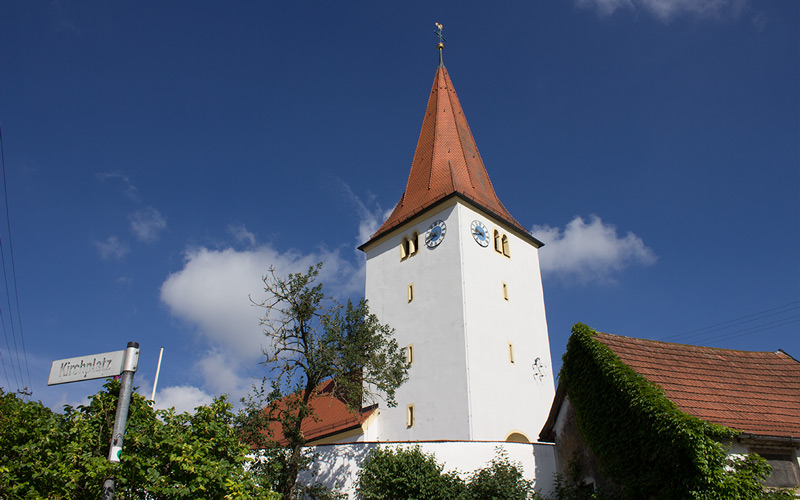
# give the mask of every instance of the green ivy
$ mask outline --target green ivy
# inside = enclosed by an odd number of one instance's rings
[[[784,493],[771,494],[763,491],[762,482],[771,472],[764,459],[753,454],[743,459],[729,458],[721,441],[726,441],[739,434],[734,430],[707,422],[683,412],[665,395],[663,390],[630,368],[608,347],[596,339],[596,331],[579,323],[573,327],[559,376],[575,409],[579,429],[606,477],[620,487],[621,497],[627,499],[750,499],[773,498]]]

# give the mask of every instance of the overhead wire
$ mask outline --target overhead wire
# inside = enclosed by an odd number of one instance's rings
[[[800,309],[800,301],[793,301],[783,305],[774,307],[705,327],[663,337],[657,340],[684,341],[714,343],[787,325],[800,321],[800,315],[785,316],[794,311]],[[758,321],[758,324],[748,326],[744,325]],[[771,321],[764,321],[777,316],[778,318]],[[708,336],[718,332],[723,332],[716,335]],[[733,329],[735,331],[725,331]]]
[[[19,302],[19,296],[16,275],[16,270],[13,246],[8,195],[8,191],[6,169],[4,155],[4,142],[2,136],[2,126],[0,126],[0,165],[2,169],[3,183],[3,191],[5,204],[6,226],[11,264],[11,271],[14,293],[14,302],[16,307],[17,321],[19,328],[20,339],[22,346],[25,369],[27,373],[28,383],[23,392],[27,393],[32,385],[30,371],[26,349]],[[3,273],[9,309],[9,320],[11,325],[22,385],[25,382],[19,357],[19,351],[17,347],[12,308],[11,303],[11,296],[9,293],[8,280],[6,272],[5,255],[2,244],[2,240],[0,237],[0,254],[2,257]]]
[[[17,365],[17,369],[19,372],[21,382],[24,386],[24,378],[22,372],[22,364],[20,360],[19,351],[16,336],[16,330],[14,324],[13,313],[8,313],[10,323],[15,355],[16,355]],[[3,251],[2,238],[0,238],[0,262],[2,262],[3,272],[3,278],[4,282],[8,307],[9,312],[11,309],[11,299],[8,284],[8,279],[6,271],[5,252]],[[17,392],[21,389],[18,382]]]
[[[11,364],[12,374],[14,376],[15,384],[15,390],[20,391],[20,386],[15,369],[12,356],[6,328],[5,323],[5,318],[2,312],[2,308],[0,308],[0,323],[2,327],[7,347],[7,352],[9,356],[9,360]],[[4,359],[0,358],[3,359],[3,367],[7,382],[10,386],[10,380],[7,373]]]
[[[712,344],[735,338],[768,330],[795,323],[800,322],[800,315],[798,315],[785,318],[761,325],[758,325],[740,330],[720,335],[704,340],[704,342]]]

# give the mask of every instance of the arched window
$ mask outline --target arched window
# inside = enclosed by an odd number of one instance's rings
[[[529,443],[529,439],[523,433],[519,432],[511,432],[506,438],[506,442],[510,442]]]
[[[401,243],[401,260],[404,260],[418,253],[419,247],[419,235],[417,231],[414,231],[410,238],[406,236],[403,237]]]
[[[416,254],[419,248],[419,236],[417,232],[413,232],[410,240],[409,241],[409,256],[412,256]]]
[[[502,254],[507,257],[510,257],[509,240],[507,236],[508,235],[503,234],[502,239]]]
[[[498,253],[502,253],[502,245],[500,237],[500,233],[496,230],[495,229],[493,233],[494,237],[494,248]]]

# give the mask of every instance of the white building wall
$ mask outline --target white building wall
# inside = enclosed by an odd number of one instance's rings
[[[554,387],[537,249],[532,243],[517,236],[501,223],[453,199],[423,217],[409,222],[366,250],[366,295],[372,312],[395,329],[395,336],[401,348],[413,343],[415,360],[409,371],[409,380],[397,392],[398,407],[394,408],[381,407],[378,430],[374,432],[378,440],[505,440],[513,431],[535,440],[545,421],[554,395]],[[496,229],[510,239],[510,258],[496,252],[492,240],[486,248],[478,245],[473,238],[470,226],[473,220],[481,220],[491,233]],[[424,246],[425,234],[433,221],[445,220],[447,230],[443,242],[433,250]],[[402,237],[411,237],[415,230],[420,236],[420,248],[417,254],[401,260]],[[415,424],[406,428],[407,407],[414,404]],[[414,283],[414,300],[408,303],[407,288]],[[513,347],[514,364],[509,359],[509,342]],[[508,300],[503,295],[503,283],[507,284]]]
[[[351,499],[355,499],[358,473],[362,463],[372,449],[379,447],[402,447],[407,448],[419,445],[423,452],[433,454],[438,462],[443,464],[445,472],[456,471],[466,479],[470,473],[487,466],[498,450],[505,450],[511,462],[517,463],[522,469],[524,478],[535,481],[534,488],[546,496],[552,494],[554,486],[555,465],[553,445],[540,443],[529,444],[521,443],[489,442],[474,442],[430,442],[408,443],[386,442],[382,443],[368,442],[316,446],[308,449],[315,457],[313,470],[303,472],[298,480],[303,484],[311,484],[317,482],[346,494]]]
[[[468,236],[462,240],[466,336],[468,351],[469,382],[472,411],[472,440],[503,440],[512,432],[521,433],[534,442],[546,420],[555,393],[537,248],[529,241],[518,236],[504,224],[464,205],[459,205],[460,233]],[[491,237],[495,230],[509,238],[509,257],[495,251],[493,241],[485,248],[473,241],[470,228],[473,220],[479,220],[487,227]]]
[[[395,337],[401,348],[413,343],[414,361],[409,371],[409,379],[396,393],[397,407],[389,408],[382,404],[377,439],[404,441],[444,439],[470,439],[468,394],[464,334],[463,303],[456,205],[452,203],[436,211],[401,227],[377,244],[366,250],[366,297],[371,311],[395,329]],[[431,224],[440,219],[445,221],[447,229],[443,242],[432,250],[424,245],[425,234]],[[401,244],[403,236],[410,237],[415,230],[420,235],[418,253],[401,261]],[[406,427],[407,405],[414,405],[414,426]],[[414,285],[414,299],[409,303],[407,294],[410,283]]]

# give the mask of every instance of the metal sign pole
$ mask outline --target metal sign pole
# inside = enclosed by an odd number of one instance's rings
[[[133,386],[133,378],[138,366],[139,346],[138,342],[129,342],[126,349],[123,364],[123,369],[117,408],[108,457],[109,462],[117,464],[120,460],[119,456],[122,450],[123,442],[123,437],[125,429]],[[105,500],[112,500],[115,492],[115,481],[112,476],[104,481],[102,499]]]

